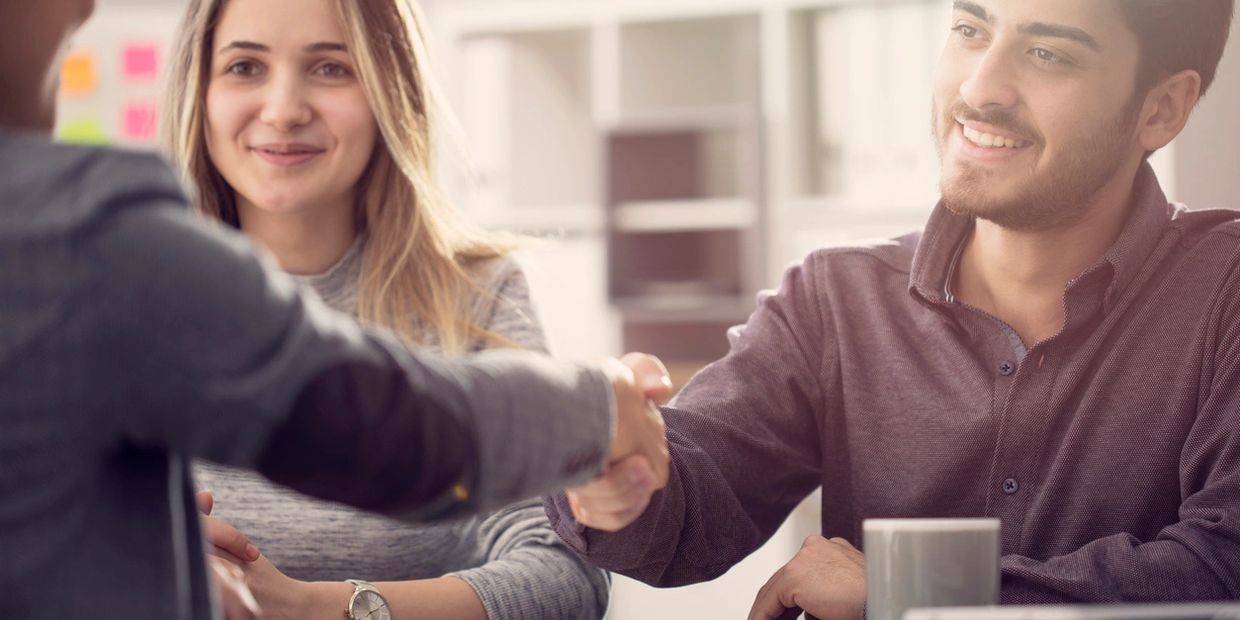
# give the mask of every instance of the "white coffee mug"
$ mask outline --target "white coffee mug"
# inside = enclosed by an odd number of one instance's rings
[[[1000,520],[991,518],[972,519],[869,519],[864,521],[864,549],[866,564],[867,620],[901,620],[906,609],[924,607],[994,605],[999,603],[1000,569]]]

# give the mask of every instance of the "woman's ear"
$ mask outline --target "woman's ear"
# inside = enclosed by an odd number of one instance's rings
[[[1167,145],[1182,131],[1200,96],[1201,78],[1195,70],[1185,70],[1165,78],[1148,92],[1142,114],[1142,122],[1138,129],[1138,140],[1143,149],[1147,152],[1155,151]]]

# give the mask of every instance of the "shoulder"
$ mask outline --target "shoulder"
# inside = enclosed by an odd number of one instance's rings
[[[511,256],[498,256],[474,261],[466,266],[466,271],[480,290],[491,293],[500,293],[514,286],[526,286],[526,280],[523,269],[518,261]]]
[[[896,238],[865,240],[844,245],[823,247],[811,253],[805,261],[806,268],[815,271],[844,267],[858,267],[876,271],[888,271],[906,275],[910,273],[913,259],[922,236],[922,231],[916,231]]]
[[[479,326],[514,343],[522,348],[539,351],[546,351],[545,336],[536,312],[526,277],[518,261],[508,255],[476,261],[468,267],[479,292],[479,301],[476,313]]]
[[[880,286],[891,281],[902,287],[906,285],[922,233],[918,231],[900,237],[856,242],[845,245],[824,247],[811,252],[803,260],[788,267],[784,279],[783,287],[798,287],[816,297],[841,289],[854,290],[860,288]]]
[[[505,307],[528,311],[532,304],[528,282],[520,263],[510,255],[477,260],[466,268],[478,291],[481,304],[484,309],[483,318],[488,316],[492,317],[504,311]]]
[[[1221,235],[1225,237],[1236,238],[1240,237],[1240,211],[1228,209],[1212,209],[1190,210],[1181,205],[1172,205],[1171,226],[1181,232],[1187,244],[1193,244],[1206,240],[1213,235]]]
[[[1177,205],[1172,214],[1172,228],[1176,230],[1181,251],[1186,258],[1183,262],[1184,268],[1194,272],[1194,279],[1199,279],[1211,272],[1222,273],[1228,283],[1236,279],[1236,273],[1240,268],[1240,211],[1221,209],[1213,209],[1190,211]],[[1234,295],[1240,291],[1227,291]]]
[[[0,137],[0,168],[6,171],[0,185],[0,196],[6,207],[0,218],[15,218],[11,230],[21,228],[30,232],[70,229],[113,214],[118,211],[152,206],[186,208],[187,202],[173,172],[161,158],[150,153],[117,149],[57,144],[33,137],[15,137],[7,135]]]

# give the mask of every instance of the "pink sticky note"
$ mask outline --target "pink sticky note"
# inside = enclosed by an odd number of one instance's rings
[[[156,127],[156,109],[153,103],[129,103],[123,108],[122,131],[125,138],[131,140],[147,142],[154,140]]]
[[[157,77],[158,65],[158,51],[156,45],[146,44],[129,44],[124,47],[122,64],[124,77],[131,80],[152,80]]]

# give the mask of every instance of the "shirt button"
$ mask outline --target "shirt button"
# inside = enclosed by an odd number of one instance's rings
[[[1005,494],[1009,495],[1013,495],[1018,492],[1019,488],[1019,483],[1014,479],[1010,478],[1005,480],[1002,484],[1002,488]]]
[[[1016,367],[1013,363],[1008,361],[1004,361],[999,365],[998,370],[1001,375],[1006,377],[1012,375],[1015,371]]]

